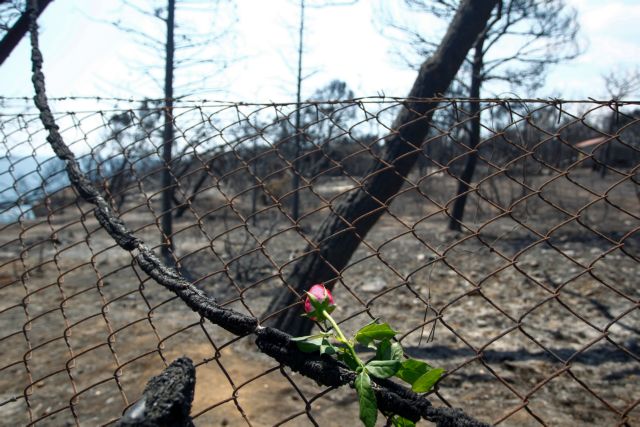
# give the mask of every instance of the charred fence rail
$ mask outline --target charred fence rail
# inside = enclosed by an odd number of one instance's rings
[[[384,169],[394,167],[383,160],[385,135],[396,132],[392,122],[398,109],[427,100],[378,98],[274,104],[175,101],[176,154],[168,165],[161,156],[162,108],[157,100],[74,98],[50,100],[58,133],[69,145],[55,148],[67,164],[55,159],[47,144],[48,133],[27,99],[0,98],[0,327],[0,412],[10,424],[90,424],[125,423],[147,400],[146,381],[184,354],[193,360],[197,378],[190,417],[195,424],[266,425],[287,423],[327,425],[336,420],[357,421],[357,401],[341,386],[352,381],[352,373],[333,361],[296,352],[287,334],[269,327],[286,313],[299,314],[300,304],[271,309],[283,292],[298,295],[296,271],[336,237],[321,235],[323,221]],[[429,134],[415,150],[419,157],[398,192],[374,207],[383,213],[367,235],[355,235],[360,245],[340,270],[321,258],[341,309],[335,313],[346,331],[380,317],[403,332],[398,338],[410,355],[448,370],[428,400],[385,381],[377,389],[380,406],[447,425],[468,415],[494,424],[619,425],[639,423],[640,315],[637,278],[640,274],[640,102],[488,99],[439,99]],[[174,204],[170,212],[161,211],[162,173],[168,168],[173,175]],[[175,265],[166,267],[153,254],[171,240]],[[475,119],[482,123],[481,141],[469,141],[469,127]],[[173,234],[163,236],[161,218],[173,215]],[[475,169],[469,182],[460,180],[470,158],[474,158]],[[294,193],[299,193],[298,220],[292,219]],[[470,103],[480,103],[480,116],[469,115]],[[352,232],[358,225],[346,221],[340,233]],[[291,188],[293,174],[299,175],[300,188]],[[299,108],[302,128],[293,126]],[[456,203],[463,206],[463,215],[454,215]],[[367,220],[367,211],[353,222]]]

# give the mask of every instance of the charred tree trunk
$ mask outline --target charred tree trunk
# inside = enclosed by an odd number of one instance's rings
[[[400,189],[421,151],[421,145],[430,128],[432,113],[438,102],[421,102],[408,100],[394,122],[396,132],[386,137],[382,158],[368,174],[359,190],[352,193],[346,200],[335,207],[334,212],[325,219],[313,239],[318,244],[307,248],[306,254],[297,262],[287,281],[288,286],[272,299],[267,313],[272,314],[300,301],[300,296],[311,284],[322,282],[331,288],[357,248],[362,239],[386,210],[393,197]],[[445,92],[455,76],[465,57],[480,33],[484,29],[497,0],[483,1],[463,0],[436,52],[421,67],[416,80],[409,94],[409,98],[423,98],[436,97]],[[306,335],[314,324],[301,318],[299,309],[283,310],[275,319],[275,326],[294,335]]]
[[[300,131],[301,123],[301,114],[300,110],[301,104],[302,66],[304,26],[304,14],[305,4],[304,0],[300,0],[300,16],[299,37],[298,56],[296,105],[295,126],[295,132],[293,170],[292,188],[293,192],[292,199],[292,217],[296,222],[299,218],[300,200],[299,186],[300,188],[300,177],[301,171],[299,171],[300,163],[297,158],[301,155],[302,136]]]
[[[167,35],[165,57],[165,81],[164,94],[165,98],[164,115],[163,142],[163,150],[162,154],[165,167],[162,174],[162,213],[161,228],[164,240],[161,250],[162,255],[166,263],[170,265],[174,264],[172,256],[173,249],[172,226],[172,211],[175,186],[171,171],[172,152],[174,137],[173,114],[173,82],[175,46],[174,41],[175,11],[175,0],[168,0],[168,10],[166,22],[167,26]]]
[[[259,183],[257,181],[252,189],[251,196],[251,223],[254,227],[257,222],[257,208],[260,189]],[[259,166],[261,162],[255,161],[250,165],[252,177],[261,177],[261,172]],[[257,140],[253,138],[253,156],[257,155],[258,151],[258,147]]]
[[[482,81],[483,61],[483,55],[484,33],[479,38],[474,48],[474,54],[472,66],[470,97],[472,100],[469,107],[469,112],[472,119],[468,145],[469,151],[463,172],[458,179],[458,186],[449,224],[449,229],[457,231],[460,231],[468,194],[469,194],[470,184],[474,174],[478,156],[476,148],[479,143],[480,139],[481,110],[479,101],[472,101],[479,99]]]
[[[0,66],[7,59],[13,50],[24,36],[28,30],[29,20],[29,13],[23,13],[0,41]],[[36,12],[38,17],[51,2],[53,0],[38,0],[38,7]]]
[[[176,219],[181,218],[184,214],[191,206],[198,196],[201,188],[211,177],[211,173],[216,172],[214,165],[215,157],[206,163],[202,170],[198,179],[193,186],[188,197],[182,201],[176,199],[174,192],[174,202],[177,206],[174,215]]]

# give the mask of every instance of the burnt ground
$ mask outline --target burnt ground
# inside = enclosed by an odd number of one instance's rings
[[[446,231],[447,219],[441,207],[454,184],[434,176],[418,187],[434,201],[427,200],[414,190],[403,193],[364,241],[336,285],[337,317],[349,333],[376,316],[403,332],[400,338],[407,354],[448,370],[432,402],[460,407],[482,420],[509,425],[616,425],[625,418],[629,425],[640,425],[640,343],[640,318],[638,280],[640,276],[640,202],[629,180],[613,187],[616,177],[599,181],[586,174],[578,176],[597,191],[608,191],[608,203],[584,193],[572,183],[557,181],[544,187],[538,195],[527,197],[505,183],[492,197],[512,204],[511,216],[496,217],[496,208],[477,198],[471,199],[465,220],[469,230],[457,233]],[[187,354],[196,364],[196,389],[193,411],[195,425],[313,425],[312,420],[323,426],[358,425],[355,393],[350,389],[327,390],[259,354],[250,336],[240,339],[202,320],[136,268],[130,255],[115,247],[84,205],[72,205],[59,212],[20,224],[3,225],[0,235],[0,324],[3,339],[0,348],[0,413],[6,425],[98,425],[112,422],[139,397],[148,379],[176,358]],[[277,207],[266,207],[244,228],[236,215],[248,207],[239,198],[231,208],[218,196],[203,197],[176,225],[176,245],[182,264],[199,286],[229,306],[260,317],[306,242]],[[149,244],[159,244],[154,208],[159,195],[132,196],[122,216]],[[340,201],[350,182],[318,182],[317,194]],[[327,211],[326,207],[301,219],[301,232],[309,238]],[[310,195],[305,206],[308,213],[321,204]],[[546,176],[531,184],[541,188]]]

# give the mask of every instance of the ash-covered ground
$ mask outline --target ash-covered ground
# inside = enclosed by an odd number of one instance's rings
[[[509,200],[513,208],[505,215],[478,196],[470,199],[462,232],[449,232],[443,206],[455,183],[434,176],[399,196],[360,246],[333,291],[339,306],[334,315],[349,333],[376,317],[401,331],[400,340],[407,354],[448,370],[431,399],[435,404],[459,407],[482,420],[505,425],[640,425],[640,317],[638,281],[640,274],[640,203],[631,181],[614,186],[615,176],[597,182],[586,172],[577,177],[608,196],[606,200],[584,193],[573,183],[540,177],[530,183],[539,193],[517,191],[505,184],[491,199]],[[346,387],[330,391],[260,355],[250,336],[239,339],[199,318],[166,290],[149,280],[134,263],[131,255],[116,247],[91,215],[89,205],[74,204],[60,213],[3,227],[0,238],[1,328],[0,413],[7,425],[97,425],[113,422],[140,394],[147,380],[180,355],[190,356],[197,365],[197,385],[193,412],[196,425],[358,425],[356,393]],[[309,197],[305,206],[309,214],[295,228],[277,206],[265,207],[254,219],[244,222],[237,215],[248,207],[240,198],[230,206],[225,199],[202,197],[175,226],[176,255],[199,287],[230,307],[262,317],[272,296],[283,289],[285,279],[328,210]],[[154,202],[132,198],[123,210],[123,220],[151,245],[159,243],[158,221],[149,208]],[[318,184],[317,194],[338,204],[350,182],[330,181]]]

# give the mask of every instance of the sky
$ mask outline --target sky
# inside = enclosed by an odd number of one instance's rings
[[[179,9],[177,19],[181,30],[193,30],[217,37],[207,47],[188,52],[180,59],[213,58],[213,62],[178,68],[176,72],[177,95],[186,95],[195,100],[218,100],[250,103],[295,102],[299,9],[297,0],[240,0],[229,2],[219,1],[221,9],[202,12],[209,0],[192,0],[202,6]],[[39,19],[41,48],[45,59],[44,67],[49,97],[93,97],[135,99],[162,98],[162,54],[142,47],[131,33],[124,32],[109,24],[116,21],[154,37],[163,38],[165,29],[155,18],[146,18],[123,6],[120,0],[54,0]],[[357,97],[384,96],[402,97],[407,94],[417,75],[393,54],[397,42],[385,28],[381,14],[430,30],[436,37],[446,26],[434,18],[396,13],[399,0],[358,0],[354,5],[306,9],[305,19],[302,99],[308,99],[319,88],[336,78],[345,81]],[[551,68],[544,85],[535,93],[514,93],[504,88],[486,87],[483,96],[562,98],[567,99],[609,99],[601,76],[613,71],[622,73],[640,70],[640,0],[565,0],[578,10],[584,53],[574,60]],[[29,39],[25,38],[0,68],[0,113],[11,113],[11,104],[2,105],[2,97],[32,97]],[[11,155],[51,157],[52,153],[43,142],[36,148],[23,144],[11,148]],[[58,106],[87,111],[99,110],[104,105],[86,100],[67,104],[51,104],[55,112]],[[140,6],[164,5],[164,0],[129,0]],[[85,119],[84,128],[91,129],[90,120],[99,120],[95,114]],[[81,144],[72,147],[77,153],[89,149]],[[205,80],[185,88],[185,81],[200,80]],[[640,100],[637,91],[626,99]],[[329,0],[307,0],[311,4]],[[18,103],[21,109],[31,103]],[[27,162],[24,169],[32,169]]]
[[[162,97],[161,85],[142,72],[153,62],[160,67],[162,58],[136,44],[132,36],[107,23],[117,20],[149,34],[162,35],[164,30],[158,23],[151,24],[122,7],[119,1],[54,0],[40,18],[42,46],[49,97],[90,96],[125,98]],[[224,9],[217,17],[192,10],[177,16],[186,24],[199,28],[230,28],[229,36],[217,39],[213,50],[202,52],[206,57],[230,59],[223,70],[219,64],[204,64],[177,70],[177,81],[183,82],[190,77],[207,75],[208,79],[196,88],[179,94],[191,94],[191,98],[252,102],[295,101],[295,75],[297,42],[298,2],[293,0],[243,0],[234,3],[236,7]],[[381,27],[378,13],[393,4],[393,0],[361,0],[354,5],[306,9],[304,67],[303,98],[309,98],[315,90],[334,79],[345,80],[357,96],[405,96],[417,74],[392,56],[393,41]],[[572,61],[552,68],[543,87],[536,93],[517,93],[524,97],[561,97],[566,99],[607,98],[602,75],[612,71],[629,72],[640,67],[640,0],[568,0],[579,12],[584,54]],[[0,97],[31,96],[29,46],[26,37],[0,69]],[[155,68],[149,73],[160,81],[162,68]],[[424,19],[425,27],[438,29],[437,25]],[[509,91],[498,91],[498,95],[510,96]]]

